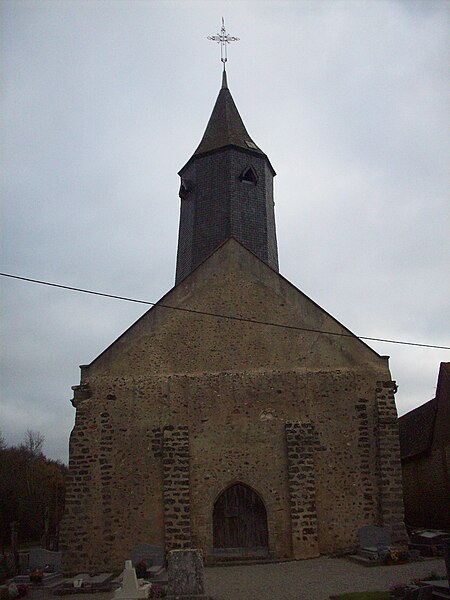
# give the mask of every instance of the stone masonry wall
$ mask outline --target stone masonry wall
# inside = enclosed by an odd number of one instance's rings
[[[180,374],[167,377],[142,376],[138,378],[98,377],[91,378],[92,396],[77,403],[76,425],[72,435],[67,514],[63,525],[66,571],[86,571],[119,568],[133,546],[141,542],[172,548],[193,545],[203,550],[206,558],[213,553],[212,515],[215,500],[230,484],[241,482],[255,490],[262,499],[267,511],[270,555],[276,558],[300,558],[347,549],[356,546],[358,528],[365,524],[379,524],[381,501],[385,522],[399,505],[398,487],[394,488],[390,462],[395,461],[395,443],[382,439],[392,422],[380,413],[381,408],[393,400],[381,397],[393,391],[382,387],[377,399],[373,374],[364,371],[332,370],[328,371],[290,371]],[[379,435],[382,454],[378,465],[376,445]]]
[[[66,479],[65,514],[60,527],[60,549],[63,554],[63,570],[74,571],[91,562],[89,553],[90,543],[90,533],[88,525],[88,506],[83,500],[92,490],[92,476],[91,472],[92,464],[96,462],[96,458],[92,452],[92,448],[89,442],[89,431],[92,427],[92,422],[88,405],[78,406],[75,419],[75,426],[70,439],[69,472]]]
[[[320,553],[333,553],[357,546],[357,530],[364,524],[380,524],[381,518],[397,527],[401,498],[398,447],[392,387],[376,384],[390,380],[388,363],[356,338],[320,335],[318,329],[339,333],[345,329],[320,308],[232,238],[168,294],[161,303],[193,310],[221,313],[317,330],[289,329],[172,310],[158,306],[150,310],[87,367],[83,369],[81,386],[75,391],[76,421],[71,443],[69,499],[61,543],[66,549],[66,570],[80,571],[119,569],[135,544],[145,542],[160,546],[191,542],[206,555],[214,555],[213,504],[226,488],[239,481],[254,490],[263,501],[267,512],[270,555],[276,558],[292,558],[292,498],[300,516],[295,523]],[[314,424],[318,444],[306,460],[314,462],[314,484],[307,469],[304,488],[294,486],[295,446],[287,447],[285,423]],[[317,537],[314,541],[313,512],[309,508],[311,497],[315,503]],[[306,555],[312,553],[302,538]],[[295,550],[299,558],[303,550],[298,546]],[[303,444],[303,434],[294,443]]]
[[[314,557],[319,555],[317,524],[317,516],[315,500],[316,491],[314,455],[318,442],[313,423],[287,422],[285,428],[287,455],[287,467],[290,498],[290,506],[292,537],[292,557],[297,559]]]
[[[400,448],[398,426],[398,420],[394,397],[397,387],[395,381],[378,381],[376,390],[378,421],[377,427],[378,465],[378,488],[381,523],[384,527],[390,528],[393,542],[397,544],[406,544],[408,539],[404,522],[404,514],[402,484],[402,476],[400,458]]]
[[[374,457],[371,451],[370,412],[371,404],[368,398],[359,398],[355,406],[356,415],[358,426],[358,434],[357,443],[359,459],[359,467],[361,475],[361,482],[364,487],[362,508],[364,515],[364,519],[366,523],[376,523],[379,519],[379,508],[377,500],[376,485],[372,475],[373,469]]]
[[[164,490],[163,494],[164,512],[165,546],[166,551],[191,547],[190,506],[189,471],[189,432],[187,426],[177,426],[169,425],[163,428],[163,482]]]
[[[111,417],[109,411],[103,410],[100,414],[99,451],[98,456],[98,463],[100,472],[101,504],[103,543],[104,551],[111,557],[115,540],[113,519],[118,517],[113,513],[112,500],[115,485],[112,458],[114,449],[113,442],[113,425],[111,421]]]

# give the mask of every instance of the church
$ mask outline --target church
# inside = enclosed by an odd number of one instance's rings
[[[201,142],[179,173],[181,203],[175,287],[88,365],[81,366],[81,383],[74,387],[75,424],[70,439],[70,456],[65,515],[60,534],[65,572],[97,571],[119,569],[139,542],[170,549],[200,548],[207,564],[234,558],[300,559],[350,551],[357,546],[359,527],[372,524],[390,528],[393,542],[402,543],[405,537],[397,416],[394,398],[396,387],[389,370],[388,359],[374,351],[279,273],[273,191],[274,168],[265,152],[250,138],[232,97],[224,69],[222,85]]]

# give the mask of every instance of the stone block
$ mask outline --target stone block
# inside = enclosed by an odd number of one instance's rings
[[[168,568],[168,591],[167,600],[173,600],[180,597],[188,599],[193,598],[207,598],[204,594],[204,571],[202,553],[197,549],[183,549],[169,551]]]

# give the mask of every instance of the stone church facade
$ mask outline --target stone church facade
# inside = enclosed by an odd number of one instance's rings
[[[232,98],[225,78],[201,144],[181,172],[181,207],[176,286],[89,365],[81,367],[81,384],[74,387],[75,425],[71,435],[66,512],[60,532],[66,572],[118,569],[140,541],[169,549],[194,547],[202,549],[207,563],[233,556],[301,559],[354,549],[359,528],[369,523],[390,527],[394,541],[404,541],[403,507],[395,392],[386,357],[380,356],[278,273],[272,179],[275,173],[268,158],[249,137]]]

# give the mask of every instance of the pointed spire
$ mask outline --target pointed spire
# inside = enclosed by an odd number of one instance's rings
[[[220,89],[228,89],[227,78],[226,70],[225,69],[225,65],[224,65],[222,77],[222,88]]]
[[[233,146],[243,148],[252,152],[264,155],[264,153],[253,141],[249,135],[241,118],[228,87],[226,72],[224,68],[222,76],[222,86],[218,96],[204,134],[200,143],[193,156],[196,156],[213,151],[226,146]]]

